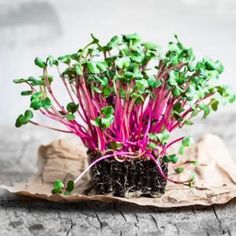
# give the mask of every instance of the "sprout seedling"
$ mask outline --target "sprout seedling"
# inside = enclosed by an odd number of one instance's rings
[[[29,97],[29,108],[16,119],[16,127],[20,127],[29,123],[78,136],[87,148],[101,154],[99,158],[92,162],[86,170],[73,181],[69,182],[65,190],[62,182],[57,180],[54,185],[53,193],[71,193],[77,183],[87,171],[99,162],[114,157],[119,161],[126,159],[143,157],[152,160],[163,178],[178,183],[166,176],[161,167],[160,163],[161,159],[166,163],[176,163],[183,153],[185,148],[190,146],[193,142],[190,136],[173,139],[173,131],[184,126],[192,125],[194,117],[201,114],[203,119],[207,118],[211,113],[216,111],[222,104],[234,102],[236,97],[227,86],[220,83],[220,76],[224,69],[220,61],[207,58],[196,60],[192,49],[183,45],[177,37],[168,45],[168,49],[164,54],[159,45],[149,42],[143,41],[137,33],[112,37],[107,43],[103,44],[93,34],[91,42],[74,53],[67,54],[56,58],[49,56],[45,60],[37,57],[34,62],[41,72],[40,76],[33,76],[13,80],[17,84],[24,84],[28,86],[27,90],[22,91],[21,95]],[[38,123],[33,119],[35,111],[50,119],[50,123],[59,123],[65,127],[60,128]],[[63,105],[58,97],[54,85],[60,81],[65,88],[63,96],[68,98],[68,102]],[[168,154],[169,147],[180,141],[180,147],[177,154]],[[193,184],[193,178],[179,183],[186,183]],[[51,75],[51,71],[58,72],[57,77]],[[176,172],[180,173],[183,169],[177,168]]]
[[[69,180],[66,185],[66,189],[65,186],[62,180],[56,180],[53,185],[53,188],[51,192],[54,194],[59,194],[64,193],[64,195],[70,195],[74,189],[74,182],[73,180]]]

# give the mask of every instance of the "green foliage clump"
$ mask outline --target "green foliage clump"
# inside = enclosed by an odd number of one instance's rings
[[[44,59],[36,57],[34,63],[42,72],[40,76],[24,78],[13,80],[17,84],[25,84],[30,88],[21,92],[22,96],[30,97],[29,108],[16,119],[16,127],[20,127],[28,123],[42,125],[32,120],[33,113],[38,112],[54,121],[62,124],[66,129],[47,127],[55,130],[74,134],[81,138],[86,147],[104,154],[108,151],[114,152],[114,156],[128,152],[130,156],[138,158],[141,152],[143,156],[156,160],[162,158],[165,163],[177,163],[179,155],[183,154],[185,148],[190,146],[193,142],[191,137],[181,137],[171,141],[173,131],[184,126],[193,124],[193,118],[199,115],[204,119],[217,110],[222,104],[231,103],[236,100],[236,95],[227,86],[220,83],[220,76],[224,69],[222,62],[205,57],[197,61],[192,48],[187,47],[175,36],[174,40],[169,43],[167,52],[163,52],[160,46],[154,43],[143,41],[138,34],[116,35],[104,44],[92,34],[91,41],[84,47],[75,52],[55,58],[51,55]],[[69,100],[66,104],[62,104],[56,96],[53,85],[59,81],[65,86],[65,95]],[[181,142],[178,154],[168,154],[168,148],[177,142]],[[61,192],[64,187],[59,181],[54,187],[55,192]],[[51,70],[58,71],[58,78],[50,75]],[[179,174],[183,169],[175,169]]]

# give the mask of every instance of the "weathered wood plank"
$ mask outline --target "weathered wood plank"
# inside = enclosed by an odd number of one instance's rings
[[[29,200],[3,201],[0,204],[1,230],[6,229],[7,235],[11,235],[15,232],[22,233],[33,232],[37,231],[38,235],[66,235],[66,232],[71,232],[72,235],[76,235],[79,233],[82,235],[136,235],[147,235],[149,234],[162,235],[235,235],[235,212],[227,216],[223,211],[221,216],[216,217],[212,209],[208,208],[194,210],[190,209],[174,209],[170,210],[156,209],[152,209],[124,204],[102,204],[95,202],[90,202],[74,204],[60,204],[38,201],[33,201]],[[220,210],[218,206],[215,206],[217,212]],[[235,202],[230,204],[236,205]],[[222,220],[225,216],[225,220]]]

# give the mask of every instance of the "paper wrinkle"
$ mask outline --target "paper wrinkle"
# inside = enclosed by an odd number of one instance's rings
[[[91,189],[90,178],[88,173],[83,179],[79,186],[72,195],[68,196],[51,194],[52,182],[58,179],[64,179],[68,175],[76,177],[88,166],[87,160],[86,151],[82,144],[70,143],[64,140],[57,140],[45,146],[40,146],[38,152],[39,174],[31,177],[27,182],[17,184],[10,186],[1,185],[0,187],[14,193],[21,195],[57,202],[77,202],[81,201],[94,200],[110,202],[120,201],[133,203],[138,205],[149,206],[163,207],[167,208],[184,206],[222,204],[227,202],[236,197],[236,164],[230,156],[226,147],[220,138],[211,134],[207,134],[202,137],[195,145],[188,149],[183,157],[181,157],[181,163],[169,167],[170,171],[169,177],[173,179],[186,180],[193,172],[196,172],[196,185],[191,188],[187,186],[172,183],[168,181],[165,194],[158,198],[138,197],[140,198],[124,198],[107,195],[95,195]],[[185,167],[185,171],[180,174],[176,174],[173,169],[177,166],[181,166]],[[189,164],[188,160],[197,160],[198,165]]]

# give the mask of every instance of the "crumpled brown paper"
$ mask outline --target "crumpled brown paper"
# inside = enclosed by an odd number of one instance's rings
[[[29,196],[56,202],[76,202],[90,200],[94,200],[110,202],[119,201],[134,203],[140,205],[146,206],[169,207],[174,207],[196,205],[202,205],[223,204],[236,197],[236,164],[231,158],[224,144],[220,138],[214,135],[208,134],[200,139],[195,145],[186,151],[185,155],[181,159],[181,163],[177,166],[183,166],[186,170],[181,174],[175,174],[174,169],[177,165],[170,167],[170,178],[182,180],[187,179],[193,172],[197,173],[195,177],[196,183],[191,189],[187,186],[172,183],[168,182],[165,194],[158,198],[150,198],[146,197],[134,198],[125,198],[115,197],[108,195],[95,195],[91,189],[90,184],[90,179],[88,175],[85,176],[73,195],[68,196],[60,195],[51,195],[52,183],[56,178],[63,178],[68,174],[76,176],[87,166],[86,149],[80,145],[74,145],[62,140],[57,140],[46,146],[39,147],[39,175],[34,176],[24,183],[16,184],[12,187],[8,186],[0,186],[9,191],[20,195]],[[190,161],[197,160],[197,165]]]

